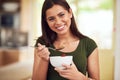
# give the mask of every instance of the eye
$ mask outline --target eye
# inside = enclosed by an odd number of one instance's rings
[[[62,17],[66,14],[62,13],[58,15],[60,16],[61,17]]]
[[[48,18],[48,21],[52,21],[51,22],[55,20],[55,18],[53,17]]]

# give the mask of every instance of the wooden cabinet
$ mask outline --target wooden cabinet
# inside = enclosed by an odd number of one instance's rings
[[[19,38],[18,35],[20,31],[19,32],[20,22],[20,0],[0,0],[0,47],[16,47],[19,45],[17,44],[19,39],[17,38]]]
[[[2,66],[6,65],[16,62],[20,61],[19,60],[19,50],[17,49],[5,49],[7,50],[3,49],[5,50],[1,49],[0,52],[0,66]]]
[[[3,64],[3,54],[1,50],[0,51],[0,66],[4,65]]]
[[[28,17],[25,17],[25,21],[23,18],[24,15],[27,16],[28,14],[29,16],[28,8],[24,8],[26,9],[24,11],[23,8],[24,10],[23,6],[24,7],[21,3],[21,0],[0,0],[0,47],[9,47],[13,48],[27,46],[28,44],[28,31],[27,31],[30,24],[28,23],[30,22],[25,22],[29,20],[29,18]],[[7,10],[2,6],[4,5],[6,4],[8,5],[6,5],[8,9]],[[15,3],[18,7],[15,9],[14,10]],[[27,15],[24,13],[26,10],[26,13]],[[22,8],[22,9],[21,11],[21,6]],[[22,29],[20,28],[25,28],[23,29]],[[26,29],[26,31],[24,30],[24,29]],[[23,0],[25,1],[27,0]],[[27,4],[26,6],[28,6]],[[9,7],[10,5],[10,9]]]

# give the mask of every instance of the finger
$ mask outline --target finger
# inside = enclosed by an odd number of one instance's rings
[[[45,45],[42,45],[38,46],[38,51],[42,51],[45,47]]]
[[[59,73],[60,72],[58,68],[54,67],[56,68],[53,69]]]
[[[41,44],[39,43],[36,45],[41,46]]]
[[[39,51],[38,55],[43,58],[47,60],[49,60],[50,51],[49,53],[48,48],[44,47],[43,49]]]
[[[69,73],[70,69],[61,69],[56,67],[56,68],[53,69],[55,70],[59,73]]]
[[[59,73],[59,75],[64,77],[70,75],[70,72],[68,70],[64,70],[57,68],[54,69]]]
[[[71,65],[62,64],[63,67],[65,67],[65,69],[71,69]]]
[[[38,48],[43,47],[43,45],[39,43],[37,44],[38,46]]]
[[[56,67],[53,69],[60,73],[60,71],[61,73],[63,69],[59,68],[60,67]]]
[[[77,67],[76,66],[73,61],[72,62],[71,66]]]
[[[41,54],[37,55],[42,58],[43,58],[43,59],[48,61],[49,59],[49,55],[45,55],[48,53],[44,53],[46,54]]]
[[[48,61],[49,59],[50,51],[49,53],[48,48],[44,48],[44,56],[45,56]]]

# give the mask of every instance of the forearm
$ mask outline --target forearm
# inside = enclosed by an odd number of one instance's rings
[[[72,77],[68,79],[71,80],[90,80],[86,77],[88,76],[86,76],[80,72],[78,72]]]
[[[75,79],[69,79],[72,80],[96,80],[98,79],[94,79],[86,76],[79,72],[76,76],[76,77],[73,78]]]
[[[94,79],[90,77],[86,76],[81,73],[80,73],[78,77],[79,78],[75,80],[97,80],[99,79]]]
[[[33,68],[34,66],[33,71],[33,75],[32,80],[46,80],[47,72],[48,68],[48,64],[49,62],[45,60],[41,59],[38,61],[35,60],[34,63],[34,65]]]
[[[86,76],[80,72],[79,73],[76,78],[78,78],[75,80],[88,80],[87,76]]]

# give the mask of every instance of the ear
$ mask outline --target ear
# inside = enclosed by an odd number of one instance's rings
[[[72,9],[70,7],[69,11],[70,17],[71,19],[73,14],[72,12]]]

